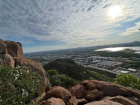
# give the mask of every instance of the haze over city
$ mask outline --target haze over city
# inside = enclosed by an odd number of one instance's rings
[[[85,47],[92,46],[110,44],[123,43],[127,42],[140,41],[140,1],[138,0],[0,0],[0,38],[4,40],[10,40],[20,42],[23,46],[24,53],[28,52],[45,51],[61,49],[81,47]]]

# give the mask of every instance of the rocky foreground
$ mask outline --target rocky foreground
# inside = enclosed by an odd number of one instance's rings
[[[42,66],[38,63],[30,59],[24,58],[23,55],[22,45],[18,42],[8,41],[4,41],[0,39],[0,65],[7,67],[11,66],[16,67],[17,65],[22,66],[28,66],[30,72],[35,71],[37,75],[37,76],[42,77],[40,81],[41,81],[40,88],[37,92],[40,91],[42,92],[42,101],[37,105],[140,105],[140,90],[137,90],[129,88],[124,87],[114,83],[101,81],[93,80],[86,80],[72,87],[68,90],[62,87],[58,86],[52,87],[51,89],[51,85],[49,81],[45,76],[45,72]],[[39,100],[39,98],[37,98],[32,100],[34,101],[32,102],[37,103]]]

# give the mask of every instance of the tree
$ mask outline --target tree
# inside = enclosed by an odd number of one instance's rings
[[[61,86],[67,88],[69,88],[73,86],[79,82],[80,81],[77,81],[74,79],[64,74],[60,74],[62,75],[57,75],[49,76],[49,79],[52,86]]]
[[[40,84],[39,77],[33,72],[29,72],[27,67],[20,67],[20,66],[13,68],[15,67],[11,67],[5,68],[7,67],[0,66],[0,105],[23,105],[31,103],[31,100],[36,97],[36,89],[37,91],[40,85],[38,84]]]
[[[140,79],[138,78],[133,74],[124,74],[122,73],[118,75],[117,76],[115,80],[115,84],[116,83],[120,85],[127,87],[131,87],[136,89],[140,89]]]
[[[56,75],[58,75],[58,72],[56,70],[52,69],[53,70],[48,70],[48,74],[51,76]]]

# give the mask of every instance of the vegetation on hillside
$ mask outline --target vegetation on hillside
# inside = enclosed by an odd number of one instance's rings
[[[85,74],[85,70],[83,66],[79,65],[72,60],[70,59],[57,59],[53,61],[52,61],[47,64],[46,64],[43,66],[46,71],[53,69],[54,69],[60,74],[65,74],[72,78],[79,80],[82,80],[87,79],[88,76]]]
[[[119,57],[128,58],[135,57],[140,58],[140,54],[133,53],[129,53],[125,51],[109,52],[105,51],[91,51],[91,54],[94,54],[99,55],[105,57]]]
[[[97,73],[102,74],[110,78],[116,78],[116,74],[115,74],[105,71],[93,68],[87,67],[86,66],[86,70],[97,72]]]
[[[129,69],[127,68],[140,69],[140,62],[138,61],[131,61],[131,62],[127,64],[122,66],[123,67]]]
[[[38,90],[40,82],[39,84],[39,77],[36,76],[35,73],[32,72],[32,73],[28,71],[28,68],[24,67],[14,67],[16,68],[11,67],[5,68],[7,67],[0,66],[0,105],[22,105],[31,103],[31,99],[35,98],[36,96],[36,90]]]
[[[92,78],[98,80],[103,81],[114,82],[114,80],[112,79],[110,79],[98,73],[97,73],[90,71],[86,71],[86,72],[90,77],[94,77]]]
[[[67,88],[68,88],[83,80],[93,79],[112,82],[115,80],[111,79],[116,77],[116,75],[115,74],[109,73],[105,71],[97,70],[94,71],[96,72],[90,72],[95,70],[92,68],[85,68],[75,63],[73,60],[69,59],[56,59],[56,60],[49,62],[51,63],[46,64],[43,66],[46,72],[46,77],[51,81],[49,82],[53,85],[51,86],[61,86]],[[90,70],[92,71],[89,71]]]
[[[115,84],[116,83],[123,86],[127,87],[131,87],[137,89],[139,89],[140,91],[140,79],[138,78],[133,74],[124,74],[122,73],[118,75],[117,76],[115,80]]]
[[[73,86],[79,82],[80,81],[78,81],[73,78],[72,78],[65,74],[58,74],[54,73],[53,75],[48,75],[51,74],[46,71],[45,72],[46,72],[46,76],[49,80],[51,84],[52,88],[54,86],[61,86],[67,88],[67,89]],[[52,70],[56,72],[58,71],[54,70]],[[51,71],[50,69],[49,71]]]

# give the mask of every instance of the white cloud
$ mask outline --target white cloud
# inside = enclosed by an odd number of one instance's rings
[[[127,28],[126,31],[120,34],[122,36],[130,36],[133,35],[131,36],[138,35],[139,35],[140,31],[139,30],[140,26],[140,22],[136,22],[138,23],[135,23],[135,26],[130,28]]]
[[[114,0],[103,1],[95,0],[88,0],[90,1],[82,0],[29,0],[1,0],[0,3],[0,37],[4,38],[5,37],[10,37],[12,34],[12,38],[17,37],[20,39],[26,37],[33,38],[40,41],[58,41],[65,42],[71,44],[79,43],[80,44],[84,43],[88,43],[88,39],[92,38],[103,39],[110,34],[116,33],[116,30],[111,29],[109,28],[115,27],[119,27],[120,25],[119,21],[120,22],[124,21],[128,16],[132,18],[139,18],[140,8],[139,4],[139,0],[124,0],[126,1],[118,0],[114,1]],[[107,15],[108,10],[111,6],[115,6],[113,5],[120,5],[122,8],[122,13],[121,17],[111,20]],[[121,35],[125,35],[136,33],[136,26],[135,29],[131,28],[126,31]],[[33,42],[26,42],[22,40],[20,40],[24,43],[25,43],[29,44]],[[130,18],[129,20],[126,21],[130,21]],[[97,40],[92,40],[95,41]]]

